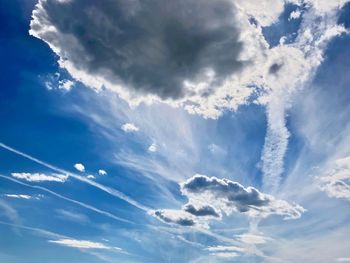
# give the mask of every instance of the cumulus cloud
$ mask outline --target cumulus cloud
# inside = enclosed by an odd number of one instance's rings
[[[121,128],[124,132],[128,133],[131,132],[135,132],[139,131],[139,129],[135,124],[131,123],[126,123],[122,125]]]
[[[177,99],[185,96],[196,90],[189,90],[185,82],[191,83],[199,81],[209,74],[213,77],[212,83],[217,83],[241,69],[243,64],[239,57],[242,47],[235,17],[235,8],[232,2],[227,0],[203,1],[199,4],[196,0],[187,1],[179,0],[168,2],[153,0],[147,3],[140,1],[106,1],[102,3],[93,1],[77,0],[66,2],[51,0],[40,0],[33,13],[30,33],[48,43],[53,50],[60,56],[62,66],[66,68],[76,78],[99,89],[101,83],[94,85],[94,80],[101,78],[104,84],[115,83],[114,87],[121,86],[130,93],[136,93],[146,95],[151,94],[163,99]],[[78,71],[90,75],[89,79],[79,76]]]
[[[102,176],[107,175],[107,172],[105,170],[101,169],[99,169],[98,172],[98,174]]]
[[[49,175],[41,173],[11,173],[12,177],[23,180],[31,182],[40,182],[47,181],[58,182],[62,183],[66,181],[68,179],[68,175],[53,173],[52,173]]]
[[[191,226],[196,224],[205,225],[208,220],[221,218],[222,214],[230,215],[232,213],[241,213],[246,215],[251,218],[265,218],[272,215],[277,215],[282,216],[286,219],[298,219],[306,209],[296,204],[290,204],[286,201],[277,199],[271,195],[265,194],[253,187],[245,187],[238,183],[227,179],[219,179],[215,177],[210,177],[203,175],[196,175],[181,184],[181,191],[189,200],[187,204],[183,206],[181,210],[156,210],[152,214],[167,223],[173,223],[181,225]],[[247,235],[241,238],[249,238]]]
[[[80,163],[76,163],[74,166],[75,169],[81,172],[85,172],[85,166],[84,165]]]
[[[350,156],[345,158],[337,159],[330,168],[326,171],[325,175],[315,178],[321,190],[327,193],[330,197],[347,199],[350,200]]]
[[[50,243],[53,243],[58,244],[64,246],[76,248],[85,249],[111,249],[111,247],[107,246],[106,245],[102,243],[84,240],[66,239],[60,239],[56,240],[49,240]]]

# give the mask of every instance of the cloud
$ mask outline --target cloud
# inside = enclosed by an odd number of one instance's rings
[[[150,213],[152,215],[153,215],[159,219],[166,223],[172,223],[177,224],[183,226],[191,226],[195,225],[195,221],[194,216],[188,213],[184,212],[180,210],[175,210],[166,209],[162,210],[158,210]]]
[[[239,256],[239,254],[235,252],[214,252],[216,253],[212,253],[210,254],[216,257],[223,258],[234,258]]]
[[[88,175],[87,178],[90,179],[95,179],[95,176],[91,175]]]
[[[241,254],[246,252],[246,249],[241,247],[233,246],[217,246],[213,247],[209,247],[205,249],[211,253],[209,254],[216,257],[225,258],[232,258],[240,256]]]
[[[154,143],[153,143],[148,147],[148,151],[153,153],[157,151],[157,145]]]
[[[207,216],[220,217],[220,215],[212,206],[208,205],[207,205],[197,208],[193,205],[192,204],[188,204],[183,207],[183,210],[189,213],[198,217],[199,216]]]
[[[232,2],[227,0],[203,1],[199,4],[194,0],[177,0],[170,3],[159,0],[153,0],[146,3],[139,1],[97,3],[93,1],[78,0],[63,2],[51,0],[47,1],[40,0],[33,13],[30,33],[48,43],[60,58],[60,64],[78,79],[87,80],[75,73],[80,72],[90,75],[90,85],[95,79],[102,78],[104,83],[116,83],[128,92],[146,95],[154,95],[163,99],[177,99],[196,91],[186,88],[186,82],[197,82],[210,73],[213,77],[212,83],[217,83],[241,69],[243,64],[239,57],[242,47],[235,17],[235,8]],[[77,13],[76,9],[83,10]],[[98,84],[97,89],[101,88]]]
[[[244,252],[245,250],[245,248],[234,246],[215,246],[213,247],[209,247],[205,250],[207,250],[211,252]]]
[[[102,176],[107,175],[107,172],[105,170],[101,169],[99,169],[98,172],[98,174]]]
[[[58,244],[64,246],[75,248],[86,249],[111,249],[111,247],[107,246],[106,245],[101,243],[84,240],[66,239],[60,239],[56,240],[50,240],[47,242]]]
[[[75,169],[81,172],[85,172],[85,166],[84,165],[80,163],[76,163],[74,166]]]
[[[264,236],[250,233],[244,233],[246,234],[238,235],[238,239],[243,243],[248,244],[254,244],[252,245],[259,244],[265,244],[267,240],[271,239]]]
[[[46,181],[59,182],[63,183],[64,182],[68,179],[69,176],[67,175],[55,173],[52,173],[49,175],[41,173],[11,173],[12,177],[14,177],[18,179],[20,179],[31,182],[41,182]]]
[[[68,91],[70,91],[74,85],[75,83],[73,81],[69,80],[61,80],[60,79],[58,88],[61,89]]]
[[[291,20],[300,18],[302,13],[301,12],[300,10],[296,10],[291,12],[288,20]]]
[[[20,199],[24,199],[28,200],[32,198],[32,196],[23,194],[5,194],[6,197]]]
[[[90,222],[89,217],[84,214],[79,213],[66,210],[62,209],[57,209],[56,212],[59,217],[64,219],[65,220],[73,221],[74,222],[85,223]]]
[[[11,206],[6,202],[5,201],[0,199],[0,216],[3,215],[14,223],[18,223],[21,221],[17,211]]]
[[[326,192],[328,196],[336,198],[350,199],[350,157],[345,157],[347,158],[337,159],[330,168],[326,172],[324,176],[316,177],[316,181],[322,191]]]
[[[121,128],[124,132],[128,133],[131,132],[135,132],[139,131],[139,128],[132,123],[126,123],[122,125]]]
[[[197,224],[205,226],[209,220],[221,218],[222,214],[230,215],[232,213],[241,213],[246,215],[250,218],[265,218],[272,215],[277,215],[282,216],[286,219],[295,219],[300,218],[305,209],[297,204],[290,204],[286,201],[277,199],[271,195],[265,194],[253,187],[245,187],[238,183],[227,179],[220,179],[197,174],[181,184],[181,193],[189,199],[188,203],[183,206],[181,210],[155,210],[152,214],[167,223],[173,223],[181,225],[190,226]]]
[[[144,211],[148,211],[150,209],[149,208],[139,203],[123,193],[113,188],[103,185],[91,180],[87,179],[87,178],[74,173],[72,173],[45,162],[34,157],[30,155],[15,149],[11,147],[0,142],[0,147],[16,154],[34,162],[60,173],[66,174],[82,182],[86,183],[111,195],[121,199],[134,206]],[[0,176],[0,177],[5,178],[7,178],[1,175]]]

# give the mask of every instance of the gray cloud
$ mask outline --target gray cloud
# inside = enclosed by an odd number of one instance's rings
[[[196,208],[194,205],[190,204],[186,204],[183,208],[183,210],[193,215],[198,216],[207,216],[220,217],[220,215],[212,206],[208,205],[206,205],[202,207]]]
[[[242,44],[239,40],[239,33],[236,27],[233,2],[228,0],[176,0],[172,1],[152,0],[143,1],[133,0],[123,0],[119,1],[109,0],[96,1],[92,0],[78,0],[62,1],[50,0],[44,1],[40,0],[33,14],[33,19],[31,25],[31,34],[47,42],[62,59],[70,62],[77,69],[92,75],[102,76],[112,83],[120,84],[140,93],[156,95],[163,99],[170,98],[177,99],[186,95],[184,84],[185,80],[196,82],[200,80],[208,69],[213,70],[215,74],[215,82],[219,83],[226,78],[242,68],[242,63],[238,57],[242,49]]]
[[[272,74],[277,74],[283,66],[283,63],[273,63],[269,68],[269,73]]]
[[[152,214],[166,223],[173,223],[185,226],[200,225],[206,226],[209,220],[216,219],[221,219],[222,214],[230,215],[232,213],[241,213],[247,215],[248,217],[263,218],[273,215],[277,215],[282,216],[286,219],[298,219],[306,209],[296,204],[291,204],[286,201],[277,199],[271,195],[263,193],[253,187],[245,187],[238,183],[227,179],[221,179],[214,177],[210,177],[203,175],[195,175],[181,185],[182,194],[188,198],[188,203],[183,206],[181,210],[157,210]]]
[[[179,215],[176,210],[158,210],[154,212],[154,216],[155,216],[161,220],[166,223],[172,223],[184,226],[191,226],[195,225],[195,221],[191,218],[185,215],[186,214]]]
[[[252,187],[248,187],[246,188],[236,182],[233,182],[227,179],[219,179],[215,177],[210,178],[206,176],[198,175],[193,177],[187,181],[182,185],[182,189],[186,194],[192,193],[192,194],[208,192],[218,198],[226,198],[230,205],[235,206],[240,212],[244,212],[248,211],[251,207],[260,207],[269,205],[270,200],[269,200],[268,196],[261,193],[256,189]]]

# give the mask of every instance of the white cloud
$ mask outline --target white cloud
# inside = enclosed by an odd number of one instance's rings
[[[32,198],[32,196],[23,194],[5,194],[5,196],[11,198],[24,199],[28,200]]]
[[[325,174],[319,177],[316,177],[316,180],[321,190],[327,193],[329,197],[339,198],[350,199],[350,157],[345,157],[347,158],[337,159],[333,164],[325,173]]]
[[[153,153],[157,151],[157,145],[154,143],[153,143],[148,147],[148,151]]]
[[[88,175],[87,178],[90,179],[95,179],[95,176],[91,175]]]
[[[128,133],[131,132],[135,132],[139,131],[139,129],[135,124],[131,123],[126,123],[122,125],[121,128],[124,132]]]
[[[253,0],[237,0],[236,3],[242,10],[247,16],[254,17],[261,26],[268,26],[276,22],[279,16],[282,12],[284,8],[284,1],[278,0],[260,0],[258,5],[257,2]]]
[[[74,85],[74,82],[70,80],[61,80],[60,79],[58,88],[61,89],[68,91],[70,91]]]
[[[239,256],[239,254],[234,252],[214,252],[216,253],[212,253],[210,254],[216,257],[223,258],[234,258]]]
[[[105,170],[101,169],[99,169],[98,172],[98,174],[102,176],[107,175],[107,172]]]
[[[244,233],[246,234],[238,235],[238,239],[242,242],[248,244],[263,244],[267,242],[270,238],[265,237],[265,236],[253,234],[251,233]]]
[[[214,247],[209,247],[205,250],[207,250],[211,252],[243,252],[247,249],[241,247],[233,246],[212,246]]]
[[[300,18],[301,16],[301,11],[299,10],[295,10],[297,11],[293,11],[290,13],[289,20],[296,19]]]
[[[76,248],[87,249],[111,249],[111,247],[107,246],[106,245],[102,243],[84,240],[66,239],[60,239],[56,240],[49,240],[50,243],[53,243],[58,244],[64,246]]]
[[[75,169],[81,172],[85,172],[85,166],[84,165],[80,163],[76,163],[74,166]]]
[[[11,173],[12,177],[13,177],[31,182],[41,182],[45,181],[60,182],[62,183],[65,182],[68,178],[70,176],[62,174],[52,173],[49,175],[41,173]]]

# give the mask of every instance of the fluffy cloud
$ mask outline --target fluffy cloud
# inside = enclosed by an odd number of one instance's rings
[[[290,204],[286,201],[277,199],[270,195],[262,193],[253,187],[245,187],[238,183],[225,179],[219,179],[215,177],[210,177],[203,175],[196,175],[181,184],[181,192],[189,199],[188,203],[180,210],[156,210],[152,214],[166,223],[175,223],[181,225],[191,226],[196,224],[205,225],[208,220],[221,218],[222,214],[230,215],[232,213],[241,213],[246,215],[251,218],[264,218],[273,215],[278,215],[282,216],[286,219],[297,219],[306,210],[297,204]]]
[[[84,165],[80,163],[76,163],[74,166],[75,169],[81,172],[85,172],[85,166]]]
[[[325,175],[317,178],[317,182],[321,190],[327,193],[330,197],[339,198],[350,199],[350,157],[345,157],[347,158],[337,159],[326,173]]]
[[[53,243],[61,245],[75,248],[88,249],[111,249],[111,247],[107,246],[106,245],[101,243],[84,240],[66,239],[61,239],[57,240],[49,240],[50,243]]]
[[[18,179],[20,179],[31,182],[41,182],[46,181],[59,182],[63,183],[64,182],[68,179],[68,175],[59,174],[55,173],[52,173],[49,175],[41,173],[11,173],[12,176]]]
[[[76,78],[99,90],[102,85],[113,83],[112,89],[118,89],[122,93],[149,95],[154,95],[162,99],[178,99],[196,92],[185,83],[197,83],[207,77],[212,78],[211,83],[216,84],[242,68],[243,62],[240,58],[243,44],[240,40],[235,17],[235,8],[232,1],[225,0],[203,1],[199,4],[194,0],[187,1],[179,0],[168,2],[153,0],[146,3],[136,0],[124,2],[112,1],[99,2],[80,0],[67,1],[47,0],[40,0],[33,14],[30,33],[48,43],[53,50],[60,56],[60,63]],[[201,95],[206,96],[210,94],[210,90],[202,90]]]
[[[132,123],[126,123],[122,125],[121,128],[123,131],[128,133],[129,132],[135,132],[139,131],[139,128]]]
[[[102,176],[107,175],[107,172],[105,170],[101,169],[99,169],[98,172],[98,174]]]

